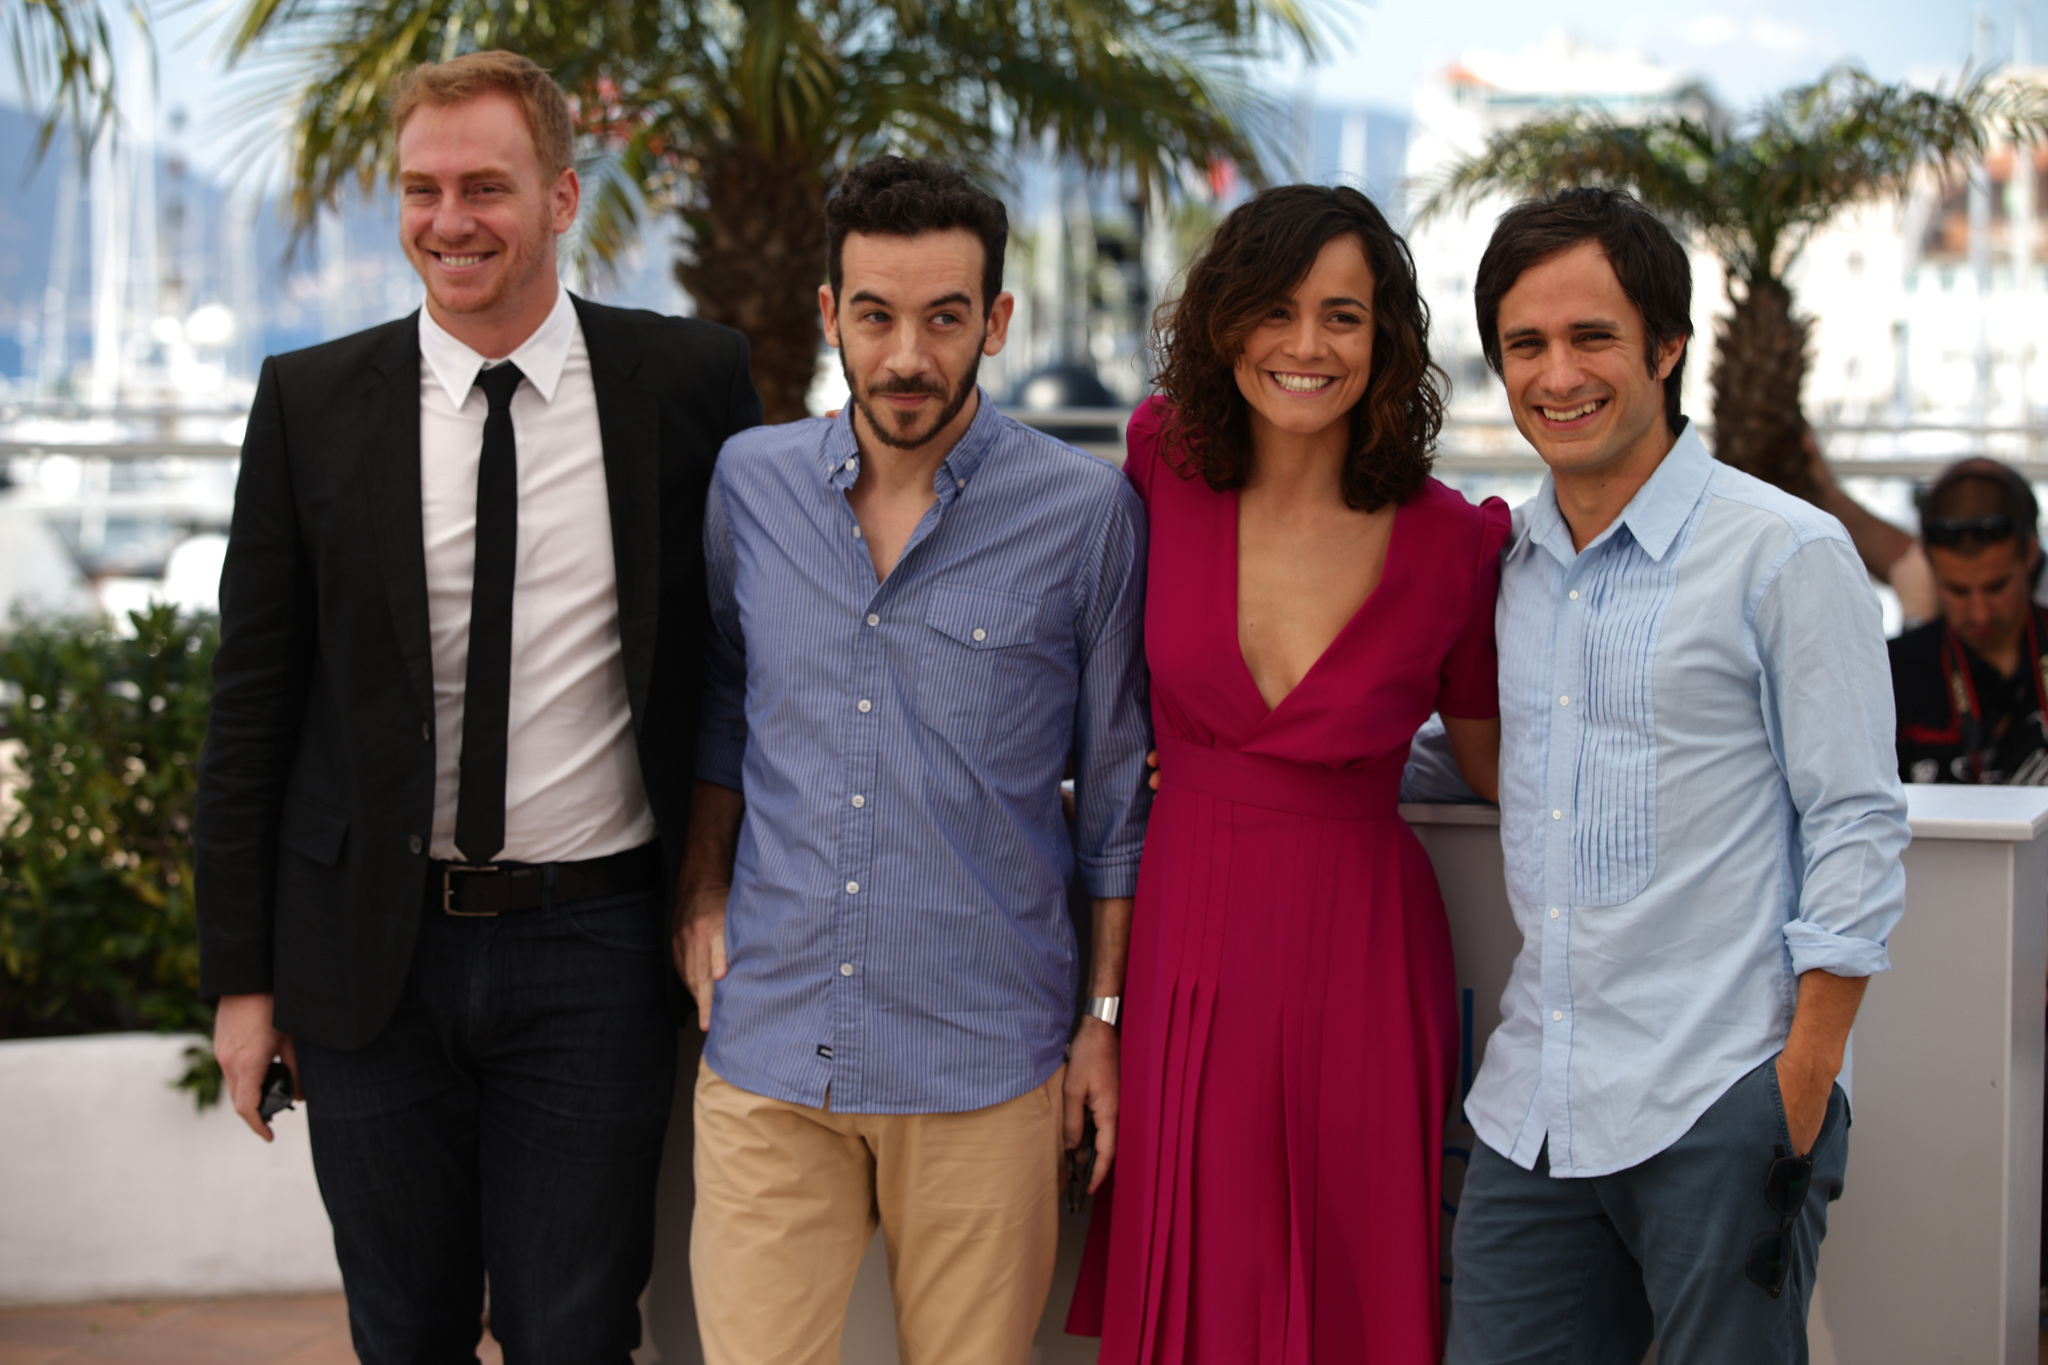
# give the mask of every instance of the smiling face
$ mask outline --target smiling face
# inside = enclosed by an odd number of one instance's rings
[[[521,107],[510,95],[492,92],[457,104],[423,104],[408,117],[398,139],[402,242],[408,257],[423,280],[434,319],[472,347],[496,358],[508,353],[545,319],[556,298],[556,238],[574,222],[580,190],[573,168],[549,178],[543,171]]]
[[[948,450],[974,417],[968,405],[974,394],[980,358],[1000,352],[1013,306],[1012,295],[1002,292],[985,312],[980,299],[985,250],[979,238],[964,227],[908,237],[851,233],[843,243],[840,293],[822,286],[819,297],[826,339],[840,350],[842,368],[859,417],[858,432],[900,450],[917,450],[939,442]]]
[[[1683,354],[1684,337],[1672,338],[1650,356],[1643,321],[1597,241],[1583,242],[1527,268],[1501,298],[1498,320],[1504,382],[1516,425],[1563,484],[1567,480],[1647,477],[1676,439],[1666,422],[1663,383]]]
[[[1234,365],[1234,377],[1250,408],[1254,446],[1281,434],[1300,438],[1333,432],[1348,445],[1348,416],[1365,392],[1370,377],[1374,338],[1373,302],[1376,280],[1358,237],[1347,234],[1324,243],[1311,267],[1286,298],[1273,305],[1252,331]]]

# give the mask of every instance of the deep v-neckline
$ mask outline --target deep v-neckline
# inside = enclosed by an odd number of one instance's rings
[[[1227,502],[1229,521],[1229,616],[1230,652],[1237,664],[1237,674],[1256,705],[1259,726],[1286,707],[1312,680],[1353,631],[1385,589],[1394,566],[1396,538],[1401,527],[1405,504],[1396,503],[1379,576],[1373,587],[1292,688],[1275,703],[1268,704],[1243,653],[1241,625],[1241,490],[1231,490]]]

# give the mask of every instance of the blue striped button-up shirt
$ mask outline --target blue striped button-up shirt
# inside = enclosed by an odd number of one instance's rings
[[[937,497],[886,580],[879,581],[847,496],[860,467],[850,415],[749,430],[722,450],[707,507],[705,541],[712,619],[697,775],[746,796],[726,929],[730,974],[717,985],[705,1057],[720,1078],[757,1094],[849,1113],[956,1113],[1003,1102],[1042,1084],[1063,1061],[1078,980],[1066,885],[1075,870],[1096,898],[1133,894],[1149,800],[1144,759],[1149,737],[1142,636],[1145,529],[1140,502],[1116,468],[1000,415],[982,393],[976,417],[934,477]],[[1071,759],[1078,813],[1070,834],[1058,789]]]
[[[1527,1169],[1547,1139],[1553,1174],[1594,1177],[1638,1164],[1673,1144],[1730,1085],[1784,1046],[1803,971],[1862,977],[1887,968],[1886,939],[1903,912],[1902,852],[1909,838],[1892,744],[1893,708],[1879,610],[1863,568],[1839,524],[1808,504],[1713,460],[1690,426],[1618,520],[1578,552],[1549,482],[1516,513],[1496,614],[1502,673],[1501,824],[1510,903],[1524,941],[1465,1111],[1480,1137]]]

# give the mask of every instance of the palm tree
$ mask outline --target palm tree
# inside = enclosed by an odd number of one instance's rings
[[[1124,167],[1148,187],[1225,158],[1257,171],[1260,103],[1247,83],[1245,60],[1283,46],[1314,56],[1321,41],[1298,0],[475,0],[244,0],[230,44],[236,56],[260,48],[279,60],[296,114],[289,150],[295,207],[302,225],[351,180],[368,187],[393,163],[383,100],[395,77],[413,64],[490,46],[519,50],[550,70],[574,98],[593,153],[585,173],[593,205],[583,246],[609,261],[631,236],[643,211],[674,215],[680,249],[675,271],[703,317],[737,327],[751,337],[755,379],[771,422],[802,416],[820,345],[815,291],[826,275],[821,205],[845,168],[879,152],[940,156],[988,175],[1008,148],[1045,147],[1095,168]]]
[[[1429,217],[1496,191],[1542,194],[1574,184],[1606,184],[1630,190],[1655,211],[1703,238],[1724,265],[1730,313],[1718,324],[1711,378],[1717,455],[1729,463],[1818,502],[1823,492],[1814,479],[1800,400],[1807,364],[1811,319],[1798,314],[1785,274],[1814,232],[1851,206],[1903,193],[1923,167],[1944,174],[1981,159],[1995,139],[2030,145],[2048,135],[2048,93],[2031,84],[1965,73],[1953,89],[1920,90],[1880,83],[1858,69],[1842,66],[1810,85],[1787,89],[1738,122],[1709,122],[1671,113],[1625,124],[1598,110],[1568,109],[1492,135],[1482,150],[1445,170],[1419,212]]]
[[[33,105],[48,102],[35,153],[39,159],[46,150],[58,126],[69,119],[82,155],[113,122],[116,115],[116,34],[122,12],[148,42],[150,17],[144,0],[7,0],[0,4],[0,29],[9,39],[20,88]]]

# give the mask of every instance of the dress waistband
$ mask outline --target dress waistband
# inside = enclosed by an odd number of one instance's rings
[[[1161,735],[1158,740],[1162,787],[1197,792],[1223,800],[1309,816],[1345,819],[1396,819],[1403,762],[1375,768],[1332,769],[1238,751],[1208,747]]]

